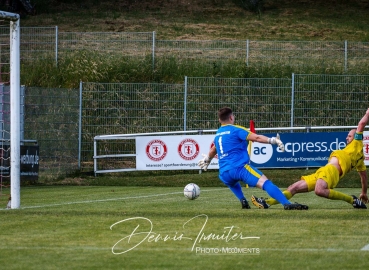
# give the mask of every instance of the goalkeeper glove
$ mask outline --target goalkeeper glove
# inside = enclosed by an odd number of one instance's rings
[[[211,159],[208,155],[202,154],[203,158],[204,159],[199,160],[198,165],[199,167],[205,171],[207,171],[207,167],[209,166],[212,159],[212,157]]]
[[[278,133],[276,137],[269,138],[268,141],[269,144],[277,144],[280,150],[283,152],[285,151],[283,142],[280,139],[280,137]]]

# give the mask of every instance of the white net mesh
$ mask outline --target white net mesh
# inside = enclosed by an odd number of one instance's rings
[[[0,183],[1,187],[0,194],[2,194],[4,180],[7,179],[10,186],[10,198],[11,196],[10,208],[20,208],[20,55],[20,23],[18,14],[0,11],[0,26],[4,25],[9,31],[0,32],[0,122]]]
[[[9,187],[10,183],[10,86],[9,88],[10,80],[10,23],[8,19],[0,18],[0,29],[2,29],[0,33],[0,195],[8,195],[3,192],[3,187]]]

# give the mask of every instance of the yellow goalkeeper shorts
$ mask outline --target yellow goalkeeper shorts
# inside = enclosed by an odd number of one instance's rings
[[[339,181],[339,173],[337,169],[334,165],[328,164],[323,167],[319,168],[316,172],[310,175],[300,177],[307,183],[309,192],[315,190],[315,186],[318,179],[322,179],[323,180],[328,184],[328,189],[332,189],[336,187]]]

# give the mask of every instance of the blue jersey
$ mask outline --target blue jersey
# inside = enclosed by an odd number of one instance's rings
[[[247,138],[251,132],[247,129],[241,126],[228,124],[229,125],[222,125],[218,130],[215,136],[214,143],[216,148],[219,161],[219,173],[225,172],[238,167],[243,167],[250,162],[250,157],[248,151],[248,143]]]

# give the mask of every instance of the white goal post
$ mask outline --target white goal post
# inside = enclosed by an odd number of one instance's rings
[[[10,30],[10,59],[9,63],[10,67],[10,182],[10,191],[11,201],[10,208],[15,209],[20,208],[20,18],[19,14],[11,13],[3,11],[0,11],[0,19],[4,22],[9,22]]]

